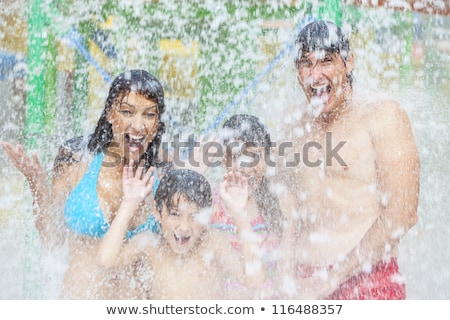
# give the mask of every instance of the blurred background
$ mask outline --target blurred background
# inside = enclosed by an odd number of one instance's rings
[[[449,131],[450,71],[450,2],[409,0],[384,1],[290,0],[195,0],[191,1],[105,0],[92,1],[82,0],[0,0],[0,94],[2,101],[0,112],[0,140],[22,144],[40,155],[44,165],[50,170],[59,145],[68,138],[91,133],[103,108],[110,82],[118,73],[131,68],[145,69],[157,76],[165,88],[167,110],[164,120],[168,129],[164,138],[168,143],[175,134],[188,135],[212,134],[225,118],[234,113],[243,112],[258,115],[274,133],[281,120],[277,118],[284,106],[305,99],[297,83],[293,62],[293,44],[299,29],[312,19],[328,19],[341,26],[349,36],[356,60],[355,73],[357,86],[386,94],[397,99],[409,114],[421,157],[421,187],[418,224],[410,230],[401,243],[400,268],[406,279],[408,299],[450,299],[450,201],[448,196],[450,165]],[[9,162],[5,153],[0,151],[0,299],[57,299],[64,267],[65,252],[49,255],[43,252],[32,220],[31,199],[26,181]]]

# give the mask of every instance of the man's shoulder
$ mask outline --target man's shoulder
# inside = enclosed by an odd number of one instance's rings
[[[377,97],[367,101],[362,107],[359,107],[359,112],[361,116],[360,122],[365,124],[365,127],[370,131],[372,135],[380,137],[392,137],[408,130],[411,125],[409,117],[406,111],[398,101],[392,98],[386,97]]]
[[[390,119],[390,121],[397,119],[404,119],[406,113],[405,111],[398,101],[392,98],[375,94],[371,95],[367,93],[364,95],[359,95],[354,98],[353,102],[356,107],[355,109],[358,116],[370,123],[371,121],[375,121],[377,125],[381,125],[380,121],[386,121]]]
[[[380,101],[373,106],[373,117],[377,122],[378,126],[389,126],[401,123],[402,122],[409,122],[408,116],[406,112],[399,102],[393,99],[385,99]]]

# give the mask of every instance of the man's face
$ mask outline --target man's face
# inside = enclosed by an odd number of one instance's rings
[[[298,71],[298,80],[306,96],[312,107],[314,116],[330,112],[342,106],[345,100],[346,87],[349,86],[346,74],[352,71],[353,65],[353,57],[349,54],[346,64],[338,53],[327,52],[323,50],[312,52],[304,52],[300,58],[297,65]]]

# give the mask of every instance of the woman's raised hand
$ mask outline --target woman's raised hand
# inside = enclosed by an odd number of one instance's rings
[[[40,161],[36,153],[33,153],[31,158],[26,153],[22,145],[17,145],[15,146],[7,142],[0,141],[0,144],[3,148],[13,164],[27,179],[31,185],[35,185],[46,181],[47,174]]]
[[[140,202],[146,198],[148,194],[152,191],[155,180],[153,173],[154,171],[154,167],[150,167],[144,174],[144,164],[143,160],[135,170],[134,167],[134,163],[131,159],[129,165],[125,165],[123,171],[123,192],[124,200],[135,200]]]

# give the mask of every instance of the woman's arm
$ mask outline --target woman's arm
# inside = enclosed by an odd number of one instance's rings
[[[153,168],[151,168],[143,175],[143,166],[139,166],[133,174],[133,165],[132,161],[129,165],[124,167],[123,176],[123,189],[124,197],[113,221],[109,229],[103,238],[101,242],[97,258],[97,262],[101,267],[110,268],[118,264],[125,264],[133,259],[132,257],[139,248],[136,242],[130,241],[125,241],[126,234],[131,220],[134,214],[136,214],[141,203],[152,190],[154,182],[154,177],[152,176]]]
[[[0,142],[1,145],[7,154],[13,164],[25,177],[29,183],[33,204],[33,212],[36,228],[45,247],[51,248],[62,243],[64,238],[60,223],[62,214],[61,214],[68,183],[68,174],[67,165],[61,165],[64,169],[53,173],[52,182],[53,188],[50,187],[49,178],[36,153],[30,157],[21,145],[14,146],[6,142]]]

